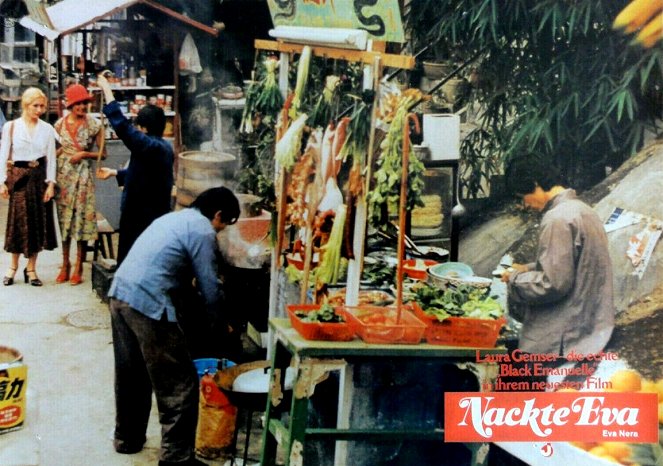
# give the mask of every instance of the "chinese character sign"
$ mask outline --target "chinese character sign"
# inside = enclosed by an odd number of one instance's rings
[[[27,379],[27,367],[22,364],[0,367],[0,433],[8,432],[20,428],[23,424],[25,417],[26,401]]]
[[[297,26],[360,29],[365,30],[376,40],[391,42],[404,42],[404,35],[398,0],[267,0],[274,25],[279,26]]]

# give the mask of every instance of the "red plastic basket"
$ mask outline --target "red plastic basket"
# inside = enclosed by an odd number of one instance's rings
[[[342,316],[347,321],[336,323],[312,322],[304,322],[294,313],[299,312],[309,312],[320,309],[320,305],[309,304],[311,305],[288,305],[287,309],[292,327],[305,339],[310,340],[335,341],[348,341],[353,339],[355,335],[354,330],[347,320],[347,316],[342,308],[335,308],[335,313]]]
[[[356,332],[365,343],[393,344],[419,344],[423,338],[426,325],[411,313],[407,308],[402,311],[400,323],[396,323],[397,312],[394,307],[364,306],[346,307],[345,309],[348,320]]]
[[[403,270],[404,274],[414,279],[419,280],[425,280],[427,277],[427,272],[430,267],[434,265],[438,264],[438,262],[433,260],[422,260],[418,263],[416,259],[408,259],[403,261]],[[419,269],[415,267],[420,263],[423,263],[425,269]]]
[[[507,323],[505,318],[495,319],[478,319],[462,317],[450,317],[441,322],[435,317],[425,313],[417,303],[413,303],[413,307],[415,314],[418,318],[426,323],[425,337],[427,342],[431,344],[451,346],[486,348],[492,348],[496,346],[497,339],[503,326]]]

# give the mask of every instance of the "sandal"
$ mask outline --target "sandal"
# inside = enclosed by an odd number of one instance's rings
[[[38,277],[35,270],[28,271],[26,267],[23,272],[24,272],[24,279],[25,283],[31,283],[29,284],[36,287],[40,287],[44,284],[43,283]],[[34,278],[31,277],[30,274],[34,275]]]
[[[16,268],[9,267],[11,268],[7,269],[13,272],[11,276],[5,275],[3,278],[3,285],[5,286],[9,286],[13,285],[14,281],[14,277],[17,270]]]

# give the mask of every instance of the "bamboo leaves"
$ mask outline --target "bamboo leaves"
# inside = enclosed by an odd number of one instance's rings
[[[663,101],[660,90],[663,85],[663,47],[635,48],[628,45],[631,39],[611,29],[612,22],[624,5],[624,1],[564,0],[511,0],[507,2],[488,0],[453,0],[443,3],[436,0],[417,0],[418,17],[433,16],[441,18],[438,28],[427,33],[429,42],[440,37],[445,49],[453,49],[456,56],[468,56],[478,49],[486,49],[486,53],[476,64],[476,71],[480,78],[473,96],[481,110],[479,124],[485,131],[478,133],[477,137],[497,138],[489,144],[497,157],[503,159],[535,153],[557,164],[575,186],[582,189],[586,180],[596,180],[596,175],[582,170],[600,170],[607,153],[613,162],[624,160],[638,148],[645,129],[656,132],[655,122],[663,116]],[[460,150],[470,151],[461,155],[466,162],[478,154],[465,144]],[[627,16],[625,25],[634,23],[634,15]]]

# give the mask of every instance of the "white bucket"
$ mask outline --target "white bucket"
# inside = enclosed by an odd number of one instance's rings
[[[431,160],[457,160],[460,156],[460,117],[455,114],[424,114],[423,119],[423,142],[429,146]]]

